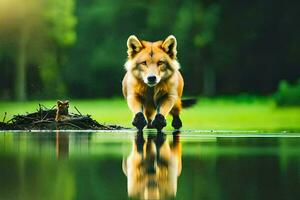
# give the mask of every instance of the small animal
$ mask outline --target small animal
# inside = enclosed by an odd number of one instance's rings
[[[55,120],[58,121],[60,121],[65,120],[69,118],[69,114],[68,110],[69,106],[69,101],[62,101],[58,100],[57,103],[57,108]]]
[[[183,91],[184,81],[179,69],[180,69],[180,65],[177,59],[177,39],[172,35],[168,36],[165,40],[153,42],[139,40],[136,36],[132,35],[127,39],[127,47],[128,59],[125,65],[126,73],[123,79],[122,86],[123,94],[127,101],[128,105],[134,116],[132,123],[140,132],[147,125],[148,128],[155,128],[160,132],[166,125],[166,117],[169,113],[173,116],[172,125],[176,130],[182,127],[182,122],[179,116],[182,107],[187,107],[193,105],[196,101],[191,99],[185,101],[181,99]]]

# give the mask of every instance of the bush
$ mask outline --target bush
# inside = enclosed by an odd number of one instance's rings
[[[300,79],[294,85],[290,84],[286,81],[284,80],[280,81],[278,89],[274,96],[276,104],[279,106],[293,106],[300,105]]]

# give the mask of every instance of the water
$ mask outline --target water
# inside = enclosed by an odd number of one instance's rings
[[[78,133],[72,132],[0,132],[0,199],[96,199],[159,199],[202,199],[300,199],[300,134],[229,133],[189,132],[161,135],[157,135],[152,132],[146,132],[142,135],[134,133],[130,132],[103,132],[99,133],[82,132]]]

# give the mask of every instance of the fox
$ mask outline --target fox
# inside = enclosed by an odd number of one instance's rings
[[[127,177],[127,190],[129,198],[138,199],[173,199],[176,197],[177,189],[177,182],[182,170],[182,149],[179,131],[176,131],[173,135],[172,141],[168,141],[167,135],[160,134],[154,135],[150,135],[146,138],[141,134],[137,134],[134,140],[130,154],[126,157],[123,158],[122,167],[123,172]]]
[[[190,99],[182,100],[182,96],[184,84],[184,80],[180,72],[180,65],[177,59],[177,41],[174,35],[170,35],[164,40],[152,42],[140,40],[134,35],[130,35],[127,41],[127,50],[128,58],[124,65],[126,72],[122,82],[122,88],[123,94],[127,102],[129,108],[134,115],[132,123],[139,131],[142,131],[145,126],[148,128],[154,128],[160,131],[167,125],[166,121],[166,117],[169,113],[173,116],[172,125],[175,129],[180,129],[182,126],[182,122],[180,118],[180,113],[183,107],[189,107],[196,103],[195,99]]]
[[[57,100],[57,104],[56,109],[57,109],[55,118],[55,122],[56,120],[57,122],[65,120],[70,118],[69,115],[68,109],[69,107],[69,102],[68,100],[64,101]]]

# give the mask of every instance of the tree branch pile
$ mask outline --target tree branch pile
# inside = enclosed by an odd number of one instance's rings
[[[116,125],[108,125],[99,123],[95,120],[91,118],[91,115],[82,115],[76,107],[75,108],[79,114],[71,113],[65,113],[64,117],[57,120],[58,116],[57,116],[59,112],[56,110],[59,108],[54,106],[50,109],[49,109],[42,105],[40,105],[36,112],[32,113],[28,113],[24,115],[16,115],[11,119],[5,123],[5,116],[2,123],[0,121],[0,130],[118,130],[126,128]]]

